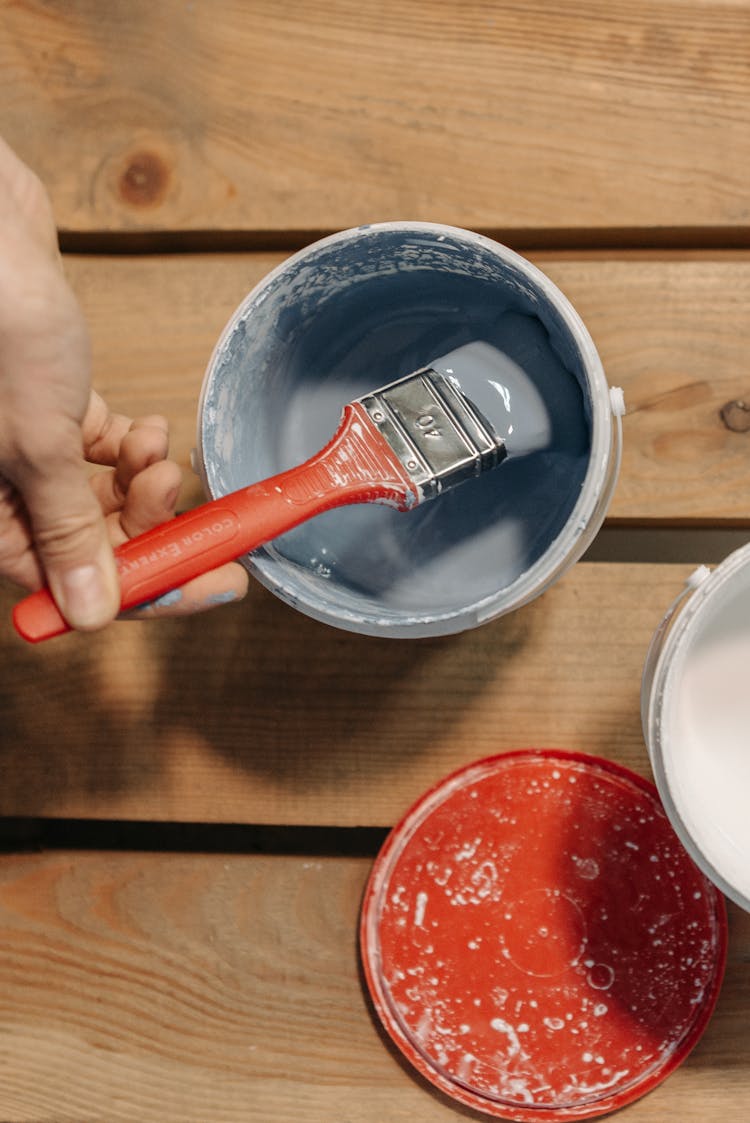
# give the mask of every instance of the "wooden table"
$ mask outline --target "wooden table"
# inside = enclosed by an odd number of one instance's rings
[[[622,474],[606,526],[590,555],[540,600],[513,615],[462,636],[411,643],[354,637],[302,618],[255,584],[245,603],[190,620],[124,625],[30,649],[14,638],[7,617],[16,592],[2,591],[0,946],[0,1120],[16,1123],[268,1123],[436,1123],[466,1116],[422,1086],[385,1046],[370,1015],[359,979],[355,937],[361,890],[386,828],[433,782],[462,763],[520,745],[554,745],[600,754],[649,774],[639,722],[639,676],[650,635],[695,563],[715,560],[750,527],[750,436],[735,409],[735,432],[720,416],[723,405],[750,395],[750,3],[746,0],[526,0],[247,2],[4,2],[0,3],[0,131],[45,180],[54,201],[67,270],[91,324],[97,388],[122,412],[166,412],[173,424],[173,454],[187,469],[203,370],[222,324],[248,289],[290,251],[327,232],[365,221],[407,218],[448,222],[487,232],[530,256],[566,291],[592,330],[611,383],[623,386],[628,404]],[[657,1090],[621,1113],[628,1123],[746,1121],[750,1116],[750,917],[731,906],[729,965],[717,1012],[688,1062]],[[197,501],[200,487],[187,471],[183,505]]]

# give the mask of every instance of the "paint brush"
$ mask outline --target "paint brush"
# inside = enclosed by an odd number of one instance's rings
[[[121,612],[163,595],[187,581],[251,551],[322,512],[348,504],[383,503],[406,512],[479,474],[492,470],[509,456],[525,455],[549,443],[551,428],[549,410],[531,381],[504,353],[482,341],[467,345],[394,382],[345,405],[338,429],[325,447],[301,465],[204,504],[126,542],[115,550],[121,588]],[[13,613],[14,627],[24,639],[35,643],[70,630],[46,587],[18,602]],[[483,398],[483,409],[478,408],[474,395]]]

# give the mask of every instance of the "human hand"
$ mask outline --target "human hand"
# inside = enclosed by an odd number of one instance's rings
[[[101,398],[94,393],[83,426],[84,447],[88,461],[111,466],[111,471],[96,474],[89,480],[106,522],[110,543],[116,547],[173,517],[181,481],[180,468],[167,458],[168,430],[166,419],[158,416],[144,417],[131,422],[129,418],[110,412]],[[150,602],[130,611],[127,617],[134,618],[195,613],[243,597],[247,591],[248,575],[242,566],[232,563],[213,570]]]
[[[111,620],[119,609],[119,584],[111,547],[169,518],[173,513],[181,476],[178,466],[167,460],[166,422],[158,418],[130,419],[110,412],[100,397],[90,391],[90,344],[83,314],[63,274],[50,202],[40,182],[0,138],[0,573],[32,590],[47,582],[61,611],[72,627],[94,630]],[[164,614],[191,612],[244,595],[248,579],[242,567],[233,563],[189,583],[177,594],[161,599],[141,612]],[[89,477],[87,463],[110,465],[110,471]]]

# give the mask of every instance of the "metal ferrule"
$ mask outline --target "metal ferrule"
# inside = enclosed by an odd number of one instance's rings
[[[413,373],[359,400],[377,429],[386,440],[412,480],[421,501],[433,498],[444,490],[494,467],[508,455],[505,444],[490,424],[462,392],[443,375],[429,367]]]

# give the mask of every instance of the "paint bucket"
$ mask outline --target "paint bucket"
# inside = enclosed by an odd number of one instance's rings
[[[664,807],[681,841],[705,874],[731,899],[750,912],[750,750],[750,544],[732,553],[712,571],[705,567],[697,568],[665,615],[652,640],[644,667],[641,697],[642,723],[656,782]]]
[[[497,344],[526,370],[558,372],[576,422],[558,424],[553,451],[516,459],[406,514],[375,504],[329,511],[243,558],[251,573],[283,600],[316,619],[363,634],[414,637],[459,632],[517,608],[540,594],[580,557],[603,521],[616,481],[620,461],[622,394],[608,387],[594,344],[572,305],[542,272],[514,252],[476,233],[434,224],[394,222],[349,229],[310,245],[273,270],[242,302],[223,332],[206,371],[199,407],[197,465],[207,492],[215,498],[296,465],[325,445],[338,425],[342,405],[476,339]]]

